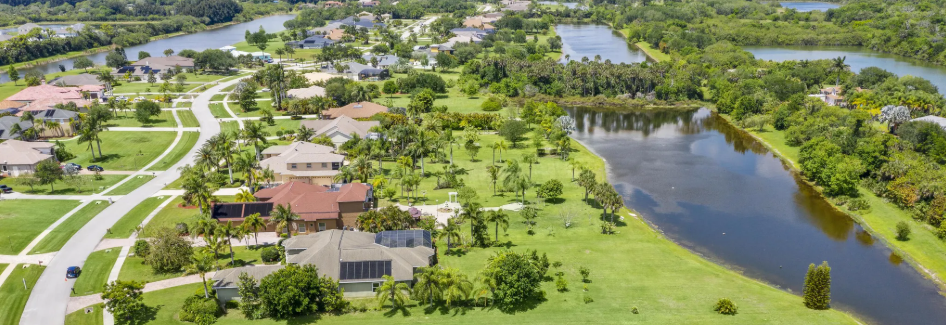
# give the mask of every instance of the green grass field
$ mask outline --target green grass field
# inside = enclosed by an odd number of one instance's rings
[[[33,239],[66,213],[79,206],[80,202],[72,200],[1,200],[0,205],[0,255],[15,255],[20,253]]]
[[[124,114],[120,114],[116,117],[108,121],[107,127],[178,127],[171,111],[162,111],[160,115],[153,117],[146,123],[142,123],[136,120],[133,114],[128,115],[127,118]]]
[[[44,266],[30,265],[27,269],[18,264],[7,279],[0,287],[0,324],[18,324],[23,310],[33,287],[45,268]],[[24,289],[23,279],[28,287]]]
[[[119,280],[126,281],[130,280],[139,281],[147,283],[169,279],[186,275],[182,272],[155,273],[151,267],[145,263],[143,258],[135,256],[130,256],[126,258],[119,274]],[[234,258],[238,265],[255,264],[263,264],[260,260],[260,255],[261,251],[257,247],[233,246]],[[218,252],[217,261],[221,269],[229,268],[230,259],[229,250],[226,248]]]
[[[257,103],[257,108],[253,110],[246,112],[242,111],[242,106],[238,103],[230,103],[229,106],[232,111],[239,117],[263,117],[263,110],[268,110],[275,115],[281,114],[277,112],[273,109],[273,101],[269,100],[258,100]]]
[[[225,100],[228,95],[229,94],[216,94],[212,96],[211,101],[221,101]]]
[[[99,165],[108,170],[137,170],[151,162],[167,149],[176,137],[176,132],[129,132],[107,131],[101,133],[101,151],[105,158],[98,158],[98,144],[95,145],[96,160],[92,159],[92,153],[88,148],[89,143],[80,143],[76,141],[65,142],[67,150],[77,156],[71,162],[80,164],[84,167],[91,164]]]
[[[295,58],[301,58],[309,61],[313,60],[312,55],[320,53],[322,49],[295,49],[295,53],[290,57]],[[279,58],[274,52],[276,48],[283,48],[285,44],[281,39],[277,38],[268,42],[266,49],[262,51],[265,52],[270,53],[275,60]],[[232,45],[240,51],[251,52],[257,52],[261,50],[254,45],[251,45],[244,41],[242,41]],[[284,56],[283,59],[288,59],[290,56]]]
[[[103,304],[98,304],[91,306],[94,310],[86,315],[84,308],[82,309],[66,315],[65,323],[72,325],[99,325],[103,324]]]
[[[121,248],[114,248],[98,251],[96,251],[89,255],[82,267],[82,273],[76,280],[74,287],[74,294],[71,296],[82,296],[102,292],[103,287],[106,283],[109,275],[120,254]]]
[[[199,138],[199,132],[189,132],[182,132],[182,138],[169,154],[164,157],[154,165],[149,168],[148,171],[161,171],[166,170],[182,159],[196,143]]]
[[[121,79],[122,85],[113,88],[113,94],[129,94],[134,95],[140,93],[159,93],[163,82],[157,82],[153,85],[146,82],[126,82]],[[202,84],[188,83],[184,85],[184,92],[187,92],[200,86]],[[176,80],[170,81],[171,87],[170,93],[178,93]],[[190,77],[192,75],[188,75],[188,82],[191,82]]]
[[[126,195],[130,193],[146,183],[152,179],[153,177],[149,175],[139,175],[135,176],[121,185],[111,190],[106,193],[108,195]]]
[[[107,201],[93,201],[88,204],[55,228],[34,247],[29,254],[39,254],[59,251],[74,234],[109,205]]]
[[[238,122],[234,121],[228,121],[220,123],[221,131],[222,132],[226,132],[231,133],[235,131],[239,131],[240,130]]]
[[[671,59],[670,55],[662,52],[657,49],[654,49],[649,43],[645,42],[638,42],[634,44],[652,59],[658,61],[670,61]]]
[[[229,118],[233,117],[226,110],[223,105],[224,104],[214,103],[215,104],[210,104],[210,108],[211,112],[215,118]]]
[[[80,178],[84,179],[84,183],[78,188],[73,184],[62,181],[58,181],[52,185],[52,189],[47,185],[35,185],[32,189],[26,185],[17,185],[14,178],[6,178],[0,179],[0,184],[4,184],[9,186],[14,187],[15,191],[28,194],[43,195],[62,195],[85,194],[92,194],[92,192],[99,193],[124,179],[128,175],[101,175],[102,180],[95,180],[94,175],[81,175]]]
[[[902,256],[906,254],[940,279],[946,279],[946,246],[935,234],[931,226],[913,219],[911,213],[900,208],[875,194],[863,186],[858,186],[858,191],[861,197],[868,201],[871,208],[867,211],[860,211],[853,213],[842,207],[837,207],[832,200],[827,201],[837,208],[849,214],[867,228],[873,235],[881,237],[886,244],[890,246]],[[788,160],[795,170],[799,170],[798,164],[800,147],[792,147],[787,145],[785,141],[785,132],[776,130],[766,127],[763,132],[752,130],[748,131],[763,140],[767,146],[779,152],[781,157]],[[907,222],[914,230],[907,241],[897,240],[896,225],[900,221]]]
[[[200,125],[192,111],[188,110],[178,110],[177,113],[181,121],[183,127],[199,127]]]
[[[132,234],[137,226],[153,211],[163,202],[168,198],[166,197],[149,197],[140,203],[134,208],[126,214],[117,222],[111,227],[110,232],[106,234],[104,238],[129,238]]]

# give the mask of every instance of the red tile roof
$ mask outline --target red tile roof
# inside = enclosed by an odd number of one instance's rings
[[[75,87],[61,87],[46,84],[42,85],[36,86],[26,88],[15,94],[7,98],[7,100],[20,101],[33,101],[41,99],[82,99],[82,95],[79,89]]]
[[[382,105],[370,102],[356,102],[343,106],[344,107],[331,108],[323,112],[323,114],[326,118],[331,119],[344,115],[354,119],[368,118],[376,114],[387,112],[388,108]]]
[[[351,202],[364,202],[367,198],[370,187],[365,184],[355,183],[342,185],[338,191],[330,191],[327,187],[297,182],[289,182],[273,188],[258,191],[255,195],[258,199],[278,205],[290,205],[293,212],[300,216],[302,220],[312,221],[322,219],[336,219],[340,217],[338,203]]]

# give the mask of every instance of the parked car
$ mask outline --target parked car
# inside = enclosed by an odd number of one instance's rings
[[[87,165],[87,170],[90,171],[100,171],[98,172],[104,171],[104,168],[100,166],[96,165],[89,165],[88,167]]]
[[[64,166],[64,167],[69,168],[73,168],[77,170],[81,169],[82,167],[81,165],[74,163],[66,163]]]
[[[81,268],[77,266],[72,266],[67,268],[66,277],[69,278],[76,278],[80,276],[81,272]]]
[[[12,187],[10,187],[6,185],[0,185],[0,192],[5,193],[12,193],[13,191]]]

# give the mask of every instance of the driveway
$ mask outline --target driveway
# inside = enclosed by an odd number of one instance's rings
[[[76,233],[52,259],[34,287],[24,310],[20,323],[25,325],[42,324],[63,324],[72,287],[75,282],[62,280],[62,274],[67,267],[75,265],[81,266],[96,247],[105,234],[107,229],[111,227],[123,216],[141,202],[159,191],[180,176],[178,168],[186,164],[192,163],[194,155],[203,143],[220,132],[220,126],[209,110],[209,103],[212,96],[225,88],[237,83],[241,79],[237,78],[220,84],[201,94],[194,99],[192,110],[200,124],[200,135],[197,143],[183,159],[166,171],[158,174],[154,179],[127,195],[120,198],[90,221]]]

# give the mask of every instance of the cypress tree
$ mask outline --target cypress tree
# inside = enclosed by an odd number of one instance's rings
[[[830,304],[830,286],[831,282],[830,275],[830,268],[825,260],[821,265],[816,268],[814,264],[810,264],[806,275],[803,296],[805,306],[812,309],[828,309]]]
[[[815,294],[815,284],[814,284],[816,276],[815,267],[813,263],[809,265],[808,270],[806,274],[805,279],[803,290],[803,298],[805,306],[809,308],[814,308],[816,299]]]

